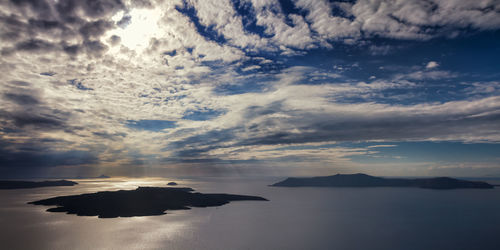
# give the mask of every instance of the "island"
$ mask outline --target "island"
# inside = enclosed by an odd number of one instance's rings
[[[275,187],[414,187],[430,189],[457,189],[464,188],[487,189],[495,188],[494,186],[482,181],[472,181],[462,180],[446,177],[424,178],[415,178],[411,179],[401,178],[385,178],[372,176],[365,174],[359,173],[357,174],[338,174],[330,176],[299,178],[292,177],[271,185]]]
[[[64,180],[50,181],[42,181],[38,182],[32,181],[17,181],[3,180],[1,181],[0,182],[0,189],[16,189],[37,188],[41,187],[62,186],[73,186],[79,184],[76,182]]]
[[[88,177],[78,176],[72,179],[105,179],[110,178],[112,177],[102,174],[100,176],[92,177]]]
[[[167,185],[172,186],[174,186],[179,185],[175,182],[168,182]]]
[[[179,210],[189,209],[192,207],[205,207],[220,206],[228,203],[232,201],[268,201],[264,197],[228,194],[206,194],[195,192],[190,188],[154,187],[139,187],[133,190],[105,191],[101,192],[67,196],[62,196],[31,202],[27,204],[51,206],[57,206],[46,210],[49,212],[65,212],[68,214],[75,214],[79,216],[98,216],[98,218],[107,218],[126,217],[141,216],[164,215],[166,210]]]

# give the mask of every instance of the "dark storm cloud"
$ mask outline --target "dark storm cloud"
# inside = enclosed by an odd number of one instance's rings
[[[39,39],[30,39],[16,44],[15,48],[20,51],[41,52],[45,52],[53,50],[57,48],[57,46],[49,42]]]
[[[44,100],[43,92],[34,88],[32,84],[22,81],[11,81],[3,87],[7,91],[0,96],[3,106],[0,112],[0,176],[7,177],[18,177],[35,176],[45,173],[48,168],[60,166],[67,166],[91,164],[97,162],[97,156],[84,150],[60,150],[71,146],[74,142],[51,138],[42,138],[41,134],[49,132],[59,132],[72,133],[84,129],[69,124],[72,114],[52,106]],[[9,135],[7,138],[3,134]]]
[[[116,23],[116,25],[123,29],[127,27],[131,22],[131,16],[129,15],[125,15],[127,16],[123,16],[123,18]]]
[[[63,29],[65,28],[64,25],[57,21],[47,20],[41,20],[33,19],[29,19],[28,26],[31,28],[42,31],[56,29]]]
[[[10,0],[10,2],[19,7],[27,7],[36,12],[41,13],[46,13],[50,12],[50,5],[44,0]]]
[[[221,143],[230,141],[236,138],[236,132],[239,130],[236,128],[230,128],[232,129],[217,130],[213,130],[200,134],[188,137],[182,140],[171,143],[168,148],[170,150],[183,150],[187,147],[191,147],[193,146],[200,147],[205,146],[216,145]]]
[[[0,38],[6,42],[6,45],[14,41],[15,43],[10,46],[4,46],[2,50],[2,55],[9,55],[16,51],[27,52],[38,52],[59,51],[64,52],[71,56],[75,56],[84,53],[93,56],[97,56],[101,55],[107,51],[107,46],[99,40],[108,30],[115,28],[115,23],[110,20],[111,16],[118,11],[125,10],[124,4],[118,0],[88,0],[84,1],[76,0],[59,1],[55,3],[41,0],[12,0],[12,5],[3,7],[10,7],[13,14],[8,15],[0,13],[0,23],[3,27],[0,34]],[[35,17],[28,17],[27,12],[35,13]],[[42,35],[45,39],[39,39]],[[71,39],[72,43],[68,43]]]
[[[105,16],[109,16],[117,11],[125,9],[125,7],[122,1],[118,0],[69,0],[65,1],[59,1],[55,6],[56,10],[58,11],[59,15],[66,17],[71,17],[75,16],[80,9],[84,12],[85,16],[93,18],[100,18]]]
[[[118,45],[121,41],[121,37],[120,37],[116,35],[112,35],[110,38],[110,41],[109,41],[112,46],[114,46]]]
[[[268,145],[272,146],[292,144],[299,145],[309,143],[388,140],[393,141],[423,141],[433,139],[460,138],[459,140],[474,140],[475,136],[488,136],[500,130],[500,116],[497,105],[491,105],[496,99],[492,99],[474,108],[464,109],[459,112],[428,112],[424,114],[416,114],[411,111],[383,112],[379,115],[371,115],[367,114],[360,116],[345,114],[329,114],[291,110],[286,108],[282,102],[274,102],[264,106],[249,106],[243,114],[246,119],[243,127],[234,127],[230,129],[209,131],[170,143],[166,150],[173,151],[173,156],[180,159],[185,159],[205,157],[211,158],[210,151],[223,148],[235,148],[243,146],[255,146]],[[281,113],[286,114],[286,118],[277,118],[272,115]],[[466,102],[455,106],[466,106]]]
[[[24,81],[20,81],[14,80],[16,81],[12,81],[8,82],[11,84],[9,85],[16,86],[22,86],[27,87],[25,86],[30,86],[32,85],[28,82]]]
[[[282,101],[276,101],[266,106],[252,106],[248,107],[245,113],[245,118],[250,119],[261,116],[273,114],[283,111],[283,106]]]
[[[44,18],[61,19],[67,22],[74,22],[82,19],[78,16],[79,12],[83,12],[84,17],[93,18],[98,18],[107,17],[120,10],[124,10],[125,8],[124,4],[119,0],[70,0],[58,1],[55,3],[42,0],[10,0],[18,9],[21,13],[25,13],[29,9],[40,18]]]
[[[67,130],[72,128],[66,124],[68,120],[71,116],[71,114],[60,110],[44,106],[38,106],[38,102],[35,103],[31,97],[21,97],[17,96],[16,102],[24,104],[9,110],[4,110],[0,111],[0,118],[3,122],[3,128],[28,134],[32,134],[38,131],[57,130]]]
[[[57,116],[53,114],[38,114],[23,112],[13,113],[7,114],[3,117],[9,118],[13,121],[15,126],[19,128],[23,128],[29,126],[35,129],[45,130],[49,130],[62,129],[66,127],[65,125],[66,117]]]
[[[87,40],[80,44],[67,44],[64,42],[62,42],[60,47],[62,51],[71,56],[76,56],[80,54],[85,54],[91,57],[98,57],[102,55],[108,51],[109,47],[100,41],[98,40]],[[82,87],[81,82],[76,82],[77,88],[84,90],[93,90],[90,88]]]
[[[3,96],[7,99],[16,103],[19,105],[32,105],[39,104],[39,100],[33,96],[32,95],[24,94],[9,93],[5,93]]]
[[[60,152],[43,150],[42,148],[36,148],[39,150],[19,151],[13,151],[6,148],[2,145],[0,145],[0,176],[4,177],[19,178],[23,178],[44,175],[49,167],[50,168],[61,166],[77,166],[97,163],[98,159],[96,155],[88,151],[73,150]]]
[[[70,30],[65,24],[58,21],[51,20],[35,19],[29,19],[27,26],[26,24],[26,29],[28,29],[30,33],[49,33],[55,30],[59,30],[63,33],[70,32]]]
[[[289,144],[298,144],[314,142],[345,141],[395,140],[393,141],[406,140],[426,140],[434,137],[436,138],[456,137],[466,136],[475,133],[487,135],[499,130],[500,128],[500,115],[495,114],[477,117],[471,116],[469,114],[449,115],[407,116],[402,114],[389,117],[369,118],[354,118],[343,120],[339,120],[329,117],[320,117],[313,115],[301,114],[296,116],[304,119],[295,119],[286,121],[287,124],[297,124],[294,129],[285,130],[277,132],[273,132],[240,141],[237,145],[266,145]],[[307,132],[294,132],[295,129]],[[266,127],[259,127],[264,130]],[[477,128],[483,129],[478,131]]]
[[[108,46],[97,40],[93,40],[95,41],[86,41],[83,43],[83,47],[84,47],[87,54],[94,56],[99,56],[103,54],[108,50]]]
[[[68,45],[63,43],[62,47],[64,52],[68,54],[69,55],[74,56],[79,54],[82,50],[81,46],[79,45]]]
[[[4,29],[0,29],[0,38],[3,40],[16,40],[22,37],[22,36],[26,29],[25,25],[26,24],[21,21],[20,20],[21,17],[17,15],[13,14],[12,14],[8,16],[4,16],[0,15],[0,23],[2,24],[3,28]]]
[[[31,130],[59,130],[68,129],[67,122],[71,115],[70,113],[49,107],[43,100],[39,92],[30,88],[31,84],[21,81],[13,81],[9,92],[7,92],[2,95],[3,99],[9,101],[10,105],[7,106],[0,110],[0,118],[3,122],[3,128],[7,128],[12,130],[23,131],[27,134],[31,134]]]
[[[215,146],[211,147],[203,148],[198,148],[182,150],[176,151],[174,155],[175,155],[175,158],[180,159],[190,159],[202,157],[208,157],[204,154],[212,150],[218,148],[220,148],[220,145],[219,147]]]
[[[50,71],[48,72],[44,72],[40,73],[40,75],[49,76],[53,76],[57,74],[58,73]]]
[[[110,133],[103,131],[101,132],[93,132],[92,134],[99,137],[107,139],[114,140],[125,137],[128,134],[124,133]]]
[[[83,25],[79,30],[82,35],[85,39],[94,38],[102,36],[105,32],[114,26],[113,22],[102,20],[97,20],[99,21],[89,22]]]

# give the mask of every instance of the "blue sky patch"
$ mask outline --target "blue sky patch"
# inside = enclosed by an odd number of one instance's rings
[[[163,120],[128,120],[126,124],[129,128],[140,130],[146,130],[156,132],[158,132],[164,129],[170,128],[174,128],[176,127],[176,123],[175,121]]]
[[[215,110],[188,110],[184,115],[182,118],[182,119],[195,121],[201,121],[210,120],[215,118],[218,116],[222,115],[224,112]]]

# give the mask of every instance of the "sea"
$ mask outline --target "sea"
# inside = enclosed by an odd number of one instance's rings
[[[323,249],[327,250],[344,249],[434,249],[438,250],[449,249],[487,249],[500,250],[500,187],[488,190],[472,189],[436,190],[413,188],[382,187],[378,188],[319,188],[307,187],[293,188],[268,186],[284,178],[215,178],[136,178],[80,179],[75,187],[48,187],[32,189],[0,190],[0,249],[10,250],[19,249],[65,249],[212,249],[216,250],[231,249],[295,249],[306,250]],[[164,186],[171,181],[177,182],[179,187],[190,187],[201,193],[226,193],[262,196],[270,201],[238,201],[217,207],[167,211],[165,215],[107,219],[58,213],[46,212],[49,207],[32,205],[27,202],[58,196],[113,190],[128,190],[143,186]],[[488,182],[499,184],[496,180]]]

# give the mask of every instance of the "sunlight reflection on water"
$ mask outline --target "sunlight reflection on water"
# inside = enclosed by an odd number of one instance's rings
[[[182,210],[172,211],[166,211],[169,216],[157,216],[99,219],[95,217],[82,217],[60,213],[49,213],[44,211],[49,207],[28,205],[26,202],[63,195],[70,195],[102,191],[125,190],[133,190],[140,186],[164,186],[171,181],[177,182],[179,187],[186,187],[194,181],[157,178],[121,178],[94,179],[74,179],[80,184],[70,187],[52,187],[35,189],[5,190],[0,191],[5,205],[0,208],[0,222],[4,225],[12,225],[11,230],[2,230],[2,244],[9,249],[79,249],[114,248],[125,245],[127,249],[140,249],[165,248],[163,242],[178,239],[182,239],[183,235],[193,235],[187,232],[193,228],[192,224],[204,219],[202,217],[195,219],[190,218],[189,211]],[[33,235],[29,241],[23,241],[21,235]]]
[[[297,188],[275,188],[266,186],[276,180],[207,179],[112,178],[108,179],[78,179],[79,185],[68,187],[53,187],[18,190],[0,190],[2,205],[0,209],[0,249],[182,249],[426,249],[495,249],[500,243],[497,234],[500,230],[500,189],[488,190],[454,190],[442,191],[405,188]],[[106,219],[45,212],[48,207],[25,204],[30,201],[58,196],[110,190],[128,190],[143,186],[164,186],[171,181],[177,182],[179,187],[189,187],[203,193],[231,193],[263,196],[271,201],[267,202],[248,201],[232,202],[224,206],[184,210],[166,211],[167,215]]]

